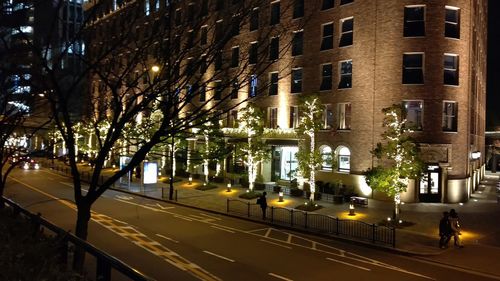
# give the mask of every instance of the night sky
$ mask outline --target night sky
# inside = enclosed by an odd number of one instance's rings
[[[500,0],[489,0],[488,17],[488,55],[487,95],[487,106],[486,129],[493,129],[493,127],[500,127]]]

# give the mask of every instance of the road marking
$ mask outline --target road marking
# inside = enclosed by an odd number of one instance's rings
[[[200,215],[208,217],[215,220],[220,220],[222,219],[211,215],[209,215],[204,213],[200,213]]]
[[[73,183],[61,182],[58,183],[68,186],[72,188],[74,187]],[[81,188],[81,190],[86,191],[84,192],[88,192],[88,189]]]
[[[207,251],[203,251],[203,252],[213,256],[217,257],[221,259],[226,260],[230,262],[236,262],[233,260],[220,255]]]
[[[428,264],[440,267],[454,270],[470,274],[479,276],[493,279],[498,280],[500,280],[500,276],[492,274],[477,271],[470,269],[465,268],[454,265],[450,265],[446,264],[436,261],[429,260],[425,258],[420,258],[416,259],[411,257],[404,257],[404,258],[419,262]]]
[[[339,263],[353,267],[367,271],[371,271],[371,269],[355,265],[349,263],[334,259],[330,258],[325,258],[328,260]]]
[[[179,243],[179,241],[173,239],[165,236],[161,234],[156,234],[156,236],[160,237],[167,240],[175,243]]]
[[[289,249],[293,249],[291,247],[283,245],[277,243],[262,239],[259,240],[263,242],[264,242],[278,246]]]
[[[269,275],[276,278],[283,280],[289,281],[293,281],[294,280],[278,275],[279,274],[269,273],[267,274]]]
[[[115,195],[115,199],[116,198],[123,200],[132,200],[135,198],[131,196],[117,195]]]
[[[188,218],[188,217],[180,215],[174,215],[175,218],[178,218],[191,222],[194,220]]]
[[[233,231],[229,230],[222,227],[218,227],[218,226],[211,225],[212,228],[214,228],[224,231],[231,233],[236,233]]]

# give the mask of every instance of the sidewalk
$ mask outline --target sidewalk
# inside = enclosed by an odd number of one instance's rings
[[[405,254],[422,256],[422,258],[460,267],[466,270],[473,270],[495,275],[500,278],[500,269],[497,264],[500,260],[500,203],[497,203],[497,195],[495,186],[500,180],[500,173],[494,174],[488,173],[469,202],[462,204],[424,203],[408,203],[401,206],[401,218],[412,225],[402,228],[398,228],[396,232],[396,248],[392,250]],[[191,184],[186,180],[174,183],[174,187],[177,192],[177,203],[221,213],[226,215],[227,198],[246,201],[237,197],[247,190],[241,187],[232,187],[232,192],[227,192],[225,185],[219,184],[219,188],[203,191],[194,188],[201,185],[201,181],[195,181]],[[443,211],[448,211],[453,207],[460,216],[463,229],[461,237],[465,246],[463,249],[454,248],[451,240],[449,248],[443,250],[438,247],[438,224]],[[393,210],[393,203],[369,199],[369,207],[357,207],[354,219],[369,223],[379,223],[391,215]],[[168,184],[160,182],[153,186],[140,187],[137,183],[132,183],[130,187],[116,184],[114,189],[162,200],[162,189],[168,201]],[[349,212],[347,203],[341,204],[333,204],[319,200],[317,203],[324,207],[314,212],[334,217],[347,218]],[[287,196],[283,202],[278,202],[278,194],[268,191],[268,202],[269,206],[293,208],[304,203],[307,199]],[[254,203],[255,199],[247,202]]]

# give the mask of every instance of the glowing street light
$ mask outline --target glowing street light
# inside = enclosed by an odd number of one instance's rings
[[[156,73],[159,72],[160,69],[159,66],[155,65],[151,67],[151,70]]]
[[[227,183],[227,190],[225,191],[230,192],[231,192],[231,183]]]

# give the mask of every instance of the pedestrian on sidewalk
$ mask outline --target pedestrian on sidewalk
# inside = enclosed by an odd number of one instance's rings
[[[266,197],[267,193],[264,191],[260,197],[258,198],[256,203],[259,204],[262,210],[262,219],[265,220],[266,218],[267,205],[267,201]]]
[[[446,210],[444,213],[443,211],[443,216],[440,221],[439,224],[439,236],[440,234],[439,247],[442,249],[448,247],[448,243],[451,238],[452,231],[449,218],[449,214]]]
[[[460,248],[464,247],[461,242],[460,236],[461,234],[461,226],[460,224],[458,215],[454,209],[451,209],[449,213],[449,220],[452,234],[454,238],[454,245]]]

